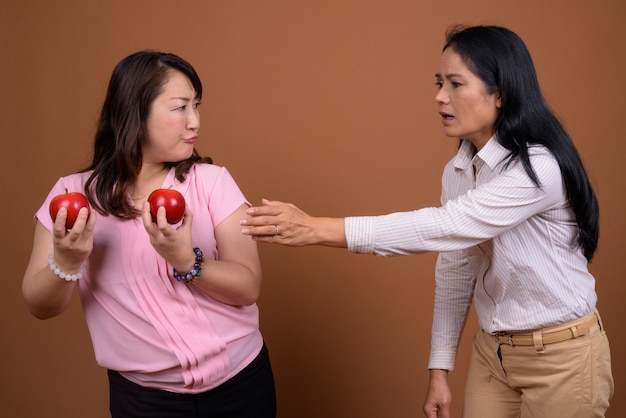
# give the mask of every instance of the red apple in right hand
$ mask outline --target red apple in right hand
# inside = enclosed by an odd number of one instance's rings
[[[148,199],[151,215],[153,222],[156,222],[158,208],[164,205],[166,212],[166,219],[169,224],[176,224],[182,220],[185,210],[185,200],[182,194],[176,190],[172,189],[156,189],[149,195]]]
[[[67,210],[67,216],[65,225],[66,229],[71,229],[75,222],[81,208],[86,207],[89,211],[89,203],[87,197],[83,194],[79,192],[68,192],[66,188],[66,193],[55,196],[51,201],[49,207],[49,212],[53,222],[56,220],[57,214],[60,208],[65,207]]]

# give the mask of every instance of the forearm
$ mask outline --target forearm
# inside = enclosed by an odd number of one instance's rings
[[[462,313],[449,305],[436,301],[433,316],[430,353],[428,365],[429,369],[438,369],[453,370],[457,354],[458,344],[466,322],[467,316],[467,310]]]
[[[316,218],[313,218],[313,225],[311,228],[311,242],[315,244],[333,247],[346,248],[347,246],[347,242],[345,232],[345,223],[344,218],[337,218],[320,217]]]
[[[91,233],[96,218],[93,211],[85,233],[74,231],[54,240],[54,245],[52,234],[40,222],[36,224],[32,253],[22,281],[22,289],[23,297],[31,313],[39,319],[47,319],[58,315],[66,310],[72,298],[75,281],[66,281],[54,273],[49,267],[49,254],[53,254],[53,262],[59,270],[68,274],[80,274],[83,263],[91,250]],[[64,217],[59,216],[57,220],[58,228],[56,233],[59,234],[59,229],[64,233]],[[82,229],[86,214],[84,213],[78,217],[79,229]]]
[[[239,220],[245,213],[247,206],[243,205],[221,222],[215,229],[215,235],[219,252],[218,259],[205,259],[201,274],[190,285],[198,288],[213,298],[223,303],[238,306],[247,306],[256,302],[260,294],[262,274],[261,264],[258,255],[256,243],[239,234],[238,227]],[[194,257],[198,257],[194,251]]]
[[[72,281],[67,281],[54,274],[47,265],[32,276],[25,278],[22,284],[22,294],[28,308],[32,315],[39,319],[48,319],[59,315],[65,311],[70,304],[76,282]]]
[[[236,306],[247,306],[256,302],[260,296],[261,282],[261,274],[248,267],[236,262],[229,261],[207,260],[204,265],[200,274],[190,285],[198,288],[213,298],[223,303]]]
[[[448,379],[449,370],[443,369],[429,369],[429,380],[432,382],[443,382],[447,383]]]
[[[429,369],[444,369],[453,370],[458,344],[464,328],[472,301],[475,278],[475,274],[469,266],[465,255],[463,251],[439,253],[436,265],[435,278],[436,284],[435,291],[432,330],[431,350],[429,362]]]

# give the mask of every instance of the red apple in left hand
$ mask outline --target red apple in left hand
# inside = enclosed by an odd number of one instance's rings
[[[185,210],[185,199],[181,193],[173,189],[156,189],[149,195],[148,200],[150,207],[150,212],[154,223],[157,219],[157,211],[159,207],[164,206],[166,211],[166,219],[169,224],[176,224],[182,220]]]
[[[68,192],[66,188],[66,193],[55,196],[51,201],[49,207],[49,212],[53,222],[56,220],[59,209],[63,207],[67,209],[67,216],[65,225],[66,229],[71,229],[75,222],[81,208],[86,207],[89,211],[89,205],[87,197],[83,194],[79,192]]]

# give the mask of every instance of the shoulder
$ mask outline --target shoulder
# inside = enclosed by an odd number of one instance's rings
[[[188,175],[191,177],[195,177],[207,179],[215,178],[221,175],[225,171],[227,171],[225,167],[213,164],[203,163],[196,163],[191,168]]]
[[[533,167],[537,172],[546,170],[553,171],[555,170],[560,172],[559,164],[554,155],[549,149],[542,145],[533,145],[528,148],[528,152],[529,158]]]
[[[528,148],[528,154],[531,166],[539,181],[540,187],[546,194],[561,195],[563,192],[564,184],[561,169],[557,160],[551,151],[544,146],[540,145],[533,145]],[[518,158],[511,172],[518,172],[519,176],[524,178],[530,180]]]
[[[64,187],[68,189],[68,191],[82,191],[86,182],[89,178],[92,172],[88,171],[86,172],[82,172],[71,174],[64,176],[60,177],[57,181],[57,185]]]
[[[196,163],[192,166],[186,178],[185,183],[193,184],[198,188],[206,188],[213,190],[217,187],[221,188],[226,187],[231,187],[236,186],[235,181],[229,172],[226,167],[213,164]]]
[[[76,181],[85,181],[89,178],[93,171],[89,170],[91,171],[79,172],[63,176],[60,178]]]
[[[199,173],[205,173],[218,172],[224,168],[222,166],[211,163],[195,163],[192,167],[191,171],[195,171]]]

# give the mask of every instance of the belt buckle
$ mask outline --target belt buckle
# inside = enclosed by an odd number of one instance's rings
[[[498,345],[507,344],[511,346],[512,347],[514,346],[513,341],[512,335],[507,333],[503,331],[501,331],[494,334],[494,338],[498,344]],[[508,336],[506,343],[503,343],[499,338],[504,336]]]

